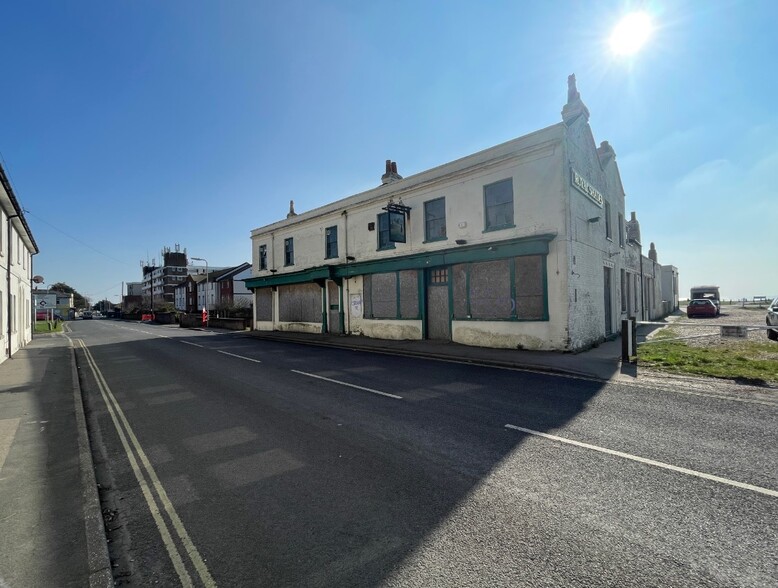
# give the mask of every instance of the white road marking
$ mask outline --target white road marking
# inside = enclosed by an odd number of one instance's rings
[[[118,402],[110,389],[86,344],[80,338],[78,341],[85,355],[134,473],[176,571],[183,586],[193,586],[193,582],[186,568],[181,555],[175,544],[168,526],[163,517],[152,490],[156,491],[158,499],[168,516],[202,584],[207,587],[215,587],[216,584],[199,552],[189,536],[148,458],[145,453]],[[149,485],[143,470],[150,480]],[[143,468],[138,463],[139,459]]]
[[[384,396],[396,399],[402,399],[402,397],[397,395],[392,394],[353,384],[348,383],[317,375],[296,370],[290,370],[293,372],[302,375],[342,385]]]
[[[222,350],[217,350],[217,352],[222,354],[241,359],[257,363],[261,363],[261,361],[260,360],[251,358],[236,354],[227,352]]]
[[[205,348],[203,347],[205,346],[201,345],[187,341],[182,340],[180,342],[185,344],[201,348]]]
[[[573,440],[509,424],[505,424],[506,428],[520,431],[532,435],[615,456],[652,466],[692,476],[743,489],[778,498],[778,491],[740,482],[694,470],[677,466],[594,445]]]

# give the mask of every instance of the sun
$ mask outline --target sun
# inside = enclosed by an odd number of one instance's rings
[[[627,15],[616,25],[610,37],[609,42],[612,51],[618,55],[632,55],[638,52],[650,37],[653,30],[653,26],[650,16],[644,12],[635,12]]]

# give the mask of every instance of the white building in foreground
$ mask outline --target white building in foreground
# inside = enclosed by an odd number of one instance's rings
[[[31,341],[33,316],[31,291],[32,277],[32,257],[39,251],[18,201],[2,166],[0,166],[0,344],[3,350],[0,354],[0,362],[3,362]]]
[[[580,350],[617,334],[623,317],[655,318],[663,314],[661,265],[643,255],[639,226],[635,214],[625,223],[625,196],[613,148],[606,142],[596,145],[589,123],[589,114],[570,75],[562,122],[407,178],[400,177],[395,163],[388,161],[379,187],[297,215],[291,206],[286,219],[252,231],[253,275],[245,284],[253,291],[255,329],[339,333],[391,339],[439,339],[477,346],[556,350]]]

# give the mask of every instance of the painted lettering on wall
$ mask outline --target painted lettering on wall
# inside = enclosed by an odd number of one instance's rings
[[[571,168],[572,185],[596,204],[600,207],[603,207],[603,195],[597,190],[584,178],[576,170]]]

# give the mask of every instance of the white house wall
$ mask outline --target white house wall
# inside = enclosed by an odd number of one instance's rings
[[[0,250],[0,345],[4,348],[0,352],[0,363],[12,355],[32,340],[32,290],[31,286],[32,270],[32,254],[36,252],[33,243],[24,230],[20,233],[21,224],[18,218],[13,218],[14,212],[8,213],[10,201],[4,189],[0,187]],[[9,222],[9,214],[13,215]],[[9,341],[9,325],[11,330]],[[9,250],[9,237],[11,245]]]

